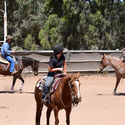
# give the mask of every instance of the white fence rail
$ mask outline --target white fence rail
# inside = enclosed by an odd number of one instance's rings
[[[82,50],[84,51],[78,50],[70,50],[72,51],[64,52],[66,57],[67,65],[67,71],[70,73],[80,72],[82,74],[91,74],[98,73],[99,71],[99,66],[101,58],[104,53],[110,55],[118,57],[120,57],[122,53],[120,50],[89,50]],[[40,61],[39,73],[46,74],[48,71],[48,64],[50,56],[53,55],[53,52],[49,50],[47,51],[19,51],[14,54],[17,56],[26,56],[31,57],[35,59]],[[110,66],[106,67],[105,72],[114,72],[114,71]],[[24,71],[28,73],[32,73],[27,70]]]

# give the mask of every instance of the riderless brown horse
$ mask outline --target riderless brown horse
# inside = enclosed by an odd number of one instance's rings
[[[52,103],[44,104],[42,101],[42,91],[37,87],[37,83],[35,87],[35,92],[36,108],[36,125],[40,125],[40,119],[43,106],[44,105],[48,106],[47,107],[47,125],[49,125],[49,121],[52,109],[54,111],[55,119],[55,125],[58,125],[59,123],[58,114],[59,110],[64,109],[65,109],[66,113],[66,121],[67,125],[70,125],[70,115],[72,107],[72,104],[76,106],[81,100],[80,91],[80,84],[79,79],[78,79],[80,74],[79,73],[77,74],[72,76],[68,75],[63,77],[58,86],[55,92],[51,94],[50,98],[50,102]],[[38,83],[40,80],[37,82]]]
[[[24,68],[30,66],[34,73],[34,75],[38,75],[38,73],[39,61],[36,60],[32,58],[28,57],[14,57],[16,58],[15,65],[15,70],[17,71],[13,76],[13,80],[11,88],[12,93],[14,90],[14,86],[17,79],[17,78],[21,80],[22,82],[20,89],[19,88],[20,92],[21,92],[23,88],[24,84],[24,80],[22,76],[21,75],[22,72]],[[3,63],[1,60],[0,63],[0,74],[2,75],[6,75],[4,76],[9,75],[10,75],[9,68],[10,70],[10,64],[8,63]]]
[[[113,92],[115,96],[117,94],[116,91],[121,79],[121,78],[125,78],[125,65],[120,58],[116,57],[114,57],[104,54],[101,60],[100,67],[99,65],[100,70],[102,70],[108,65],[109,65],[115,70],[116,76],[116,84],[114,90],[114,92]]]

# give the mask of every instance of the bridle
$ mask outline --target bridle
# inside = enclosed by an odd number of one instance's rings
[[[40,63],[38,62],[35,60],[34,60],[32,65],[27,67],[26,67],[29,71],[38,72],[39,65],[36,63]]]
[[[79,99],[78,96],[76,96],[74,91],[73,90],[74,84],[71,83],[74,82],[78,82],[79,84],[79,80],[77,79],[72,79],[74,80],[70,80],[68,84],[69,84],[70,89],[72,98],[72,102],[73,106],[77,106],[80,101],[81,103],[81,96]]]

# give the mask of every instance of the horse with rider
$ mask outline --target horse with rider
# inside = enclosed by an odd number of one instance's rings
[[[48,73],[46,77],[42,77],[41,80],[40,78],[36,84],[35,89],[36,111],[36,125],[40,125],[40,119],[43,106],[44,105],[48,106],[47,107],[47,125],[49,125],[49,120],[51,113],[52,109],[54,111],[55,117],[55,125],[58,125],[59,123],[58,114],[59,110],[64,109],[65,109],[66,113],[66,121],[67,125],[71,124],[70,123],[70,115],[72,107],[72,105],[75,106],[77,106],[80,101],[81,103],[80,87],[80,83],[79,78],[80,74],[78,73],[75,75],[68,75],[66,69],[66,64],[65,57],[63,53],[63,46],[60,44],[56,44],[58,45],[55,45],[53,50],[54,54],[52,57],[50,57],[48,69]]]
[[[14,56],[10,55],[16,52],[13,50],[11,50],[10,45],[12,41],[13,37],[9,35],[6,37],[6,41],[3,44],[1,50],[1,57],[3,58],[0,58],[0,74],[2,75],[6,75],[13,76],[13,80],[11,88],[12,93],[14,90],[14,86],[17,79],[17,78],[21,80],[22,82],[20,89],[20,91],[21,93],[24,85],[24,80],[21,74],[24,68],[30,66],[34,73],[34,75],[38,75],[39,61],[36,60],[32,58],[28,57],[23,57],[25,56],[21,57]]]

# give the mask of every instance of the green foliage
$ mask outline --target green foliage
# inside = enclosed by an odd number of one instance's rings
[[[44,30],[40,30],[39,35],[40,45],[41,43],[42,49],[47,50],[51,49],[51,46],[48,40],[48,38],[47,34]]]
[[[108,1],[104,0],[46,0],[22,0],[24,1],[18,0],[11,0],[7,2],[8,27],[8,33],[14,37],[14,46],[18,46],[24,49],[33,50],[37,50],[41,49],[46,50],[52,49],[54,45],[58,43],[62,43],[66,49],[114,49],[121,48],[125,47],[125,32],[124,28],[125,24],[125,1],[122,2],[118,0],[113,1],[109,0]],[[3,40],[3,20],[4,19],[0,18],[0,39]],[[4,9],[4,1],[1,0],[0,9]],[[0,16],[4,16],[2,12],[0,12]]]
[[[14,46],[13,48],[12,46],[12,50],[19,51],[23,51],[23,49],[22,48],[18,46]]]
[[[24,46],[27,50],[30,50],[32,47],[33,39],[31,35],[32,34],[28,34],[26,38],[25,37]]]
[[[37,45],[34,43],[33,43],[30,49],[31,50],[39,50],[40,49],[39,45]]]

